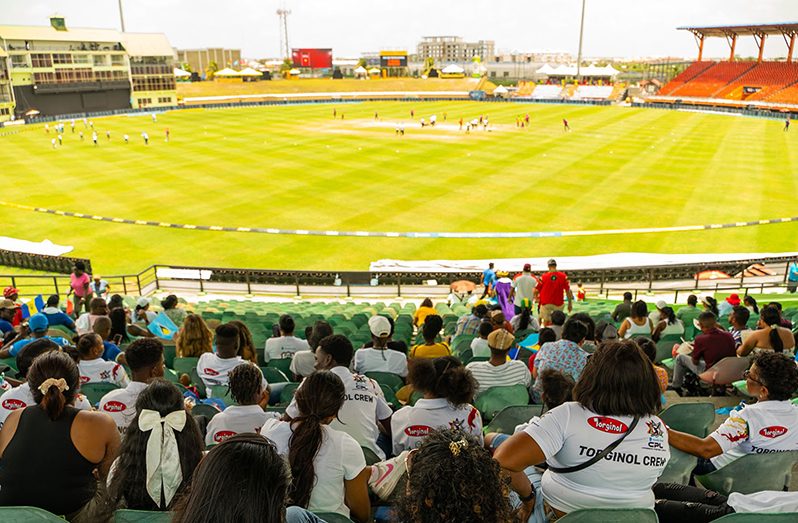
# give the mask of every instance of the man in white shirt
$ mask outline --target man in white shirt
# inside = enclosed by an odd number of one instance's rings
[[[131,343],[125,352],[127,363],[131,371],[131,381],[126,388],[114,390],[103,396],[99,403],[99,410],[108,414],[113,418],[120,433],[124,433],[135,417],[136,413],[135,403],[140,393],[146,388],[152,379],[163,377],[164,371],[163,344],[156,338],[140,338]]]
[[[0,430],[10,412],[35,404],[34,398],[28,382],[26,381],[19,386],[6,391],[0,397]],[[47,352],[60,350],[59,345],[48,339],[42,338],[31,342],[24,347],[16,358],[17,368],[21,377],[25,378],[35,358]],[[82,410],[91,410],[91,406],[85,396],[78,394],[75,401],[75,408]]]
[[[514,360],[507,361],[507,355],[510,349],[515,343],[514,336],[508,331],[504,329],[497,329],[488,336],[488,344],[491,353],[490,360],[485,362],[471,362],[466,367],[479,384],[479,391],[483,392],[491,387],[508,386],[520,384],[529,387],[531,380],[531,374],[525,362]]]
[[[119,363],[103,360],[101,357],[104,351],[102,340],[97,334],[92,333],[81,336],[78,340],[77,347],[79,355],[78,368],[80,375],[80,384],[95,383],[112,383],[122,388],[127,387],[129,380],[125,369]]]
[[[369,448],[381,459],[386,458],[386,452],[378,443],[378,439],[385,449],[390,449],[390,418],[393,412],[386,402],[381,389],[375,381],[365,376],[352,373],[349,369],[353,355],[352,343],[343,335],[332,335],[321,340],[315,353],[316,361],[316,370],[329,370],[340,377],[344,384],[346,392],[345,400],[336,420],[329,424],[331,428],[345,432],[351,436],[363,447]],[[290,419],[300,415],[294,399],[286,410],[286,418]]]
[[[510,297],[513,301],[515,312],[515,314],[520,314],[522,309],[521,306],[521,302],[525,299],[532,301],[534,297],[534,291],[538,282],[532,275],[531,270],[531,264],[527,263],[523,267],[522,275],[514,280],[512,284],[512,289]]]
[[[203,353],[197,364],[197,373],[205,386],[207,397],[211,397],[211,386],[228,385],[228,375],[230,371],[245,361],[238,355],[239,349],[239,329],[234,325],[228,323],[219,325],[215,331],[215,337],[216,353]],[[267,387],[266,379],[262,379],[263,388]]]
[[[374,372],[385,372],[395,374],[405,378],[408,373],[407,356],[400,352],[388,349],[387,345],[391,335],[391,325],[387,318],[383,316],[375,315],[370,318],[368,323],[372,338],[373,346],[369,348],[362,348],[355,351],[355,371],[359,373]]]
[[[281,336],[276,338],[271,338],[266,341],[264,355],[264,360],[267,362],[272,359],[277,359],[292,358],[297,351],[310,350],[307,341],[294,337],[295,323],[293,319],[290,315],[284,314],[279,319],[278,324]]]

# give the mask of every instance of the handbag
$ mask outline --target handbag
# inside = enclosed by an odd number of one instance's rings
[[[567,467],[554,467],[548,464],[548,470],[557,473],[570,473],[583,470],[593,465],[602,459],[623,442],[626,438],[635,428],[640,418],[636,416],[631,423],[627,431],[620,437],[590,459],[578,465]]]

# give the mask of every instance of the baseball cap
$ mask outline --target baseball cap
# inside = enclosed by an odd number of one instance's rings
[[[5,300],[0,301],[0,309],[14,309],[18,308],[18,304],[17,306],[13,301],[8,299],[3,299]]]
[[[514,336],[508,331],[504,329],[497,329],[490,333],[487,339],[489,347],[496,350],[508,350],[514,344],[515,340]]]
[[[557,264],[556,260],[554,259],[549,259],[547,263],[548,266],[556,266]]]
[[[371,332],[374,336],[380,337],[384,337],[390,335],[391,330],[391,326],[389,320],[383,316],[377,315],[371,317],[368,321],[369,328]]]
[[[96,274],[94,276],[93,274],[93,279],[96,280],[100,280],[102,279],[100,275]]]
[[[29,320],[29,327],[32,332],[38,332],[47,330],[49,326],[49,322],[47,318],[44,314],[37,313],[31,316]]]
[[[137,306],[141,307],[141,308],[145,307],[149,305],[149,301],[147,298],[143,297],[142,297],[137,300]]]
[[[523,272],[531,272],[531,264],[527,263],[523,265]]]
[[[658,300],[655,305],[656,305],[656,308],[660,310],[666,307],[667,307],[667,303],[663,300]]]
[[[18,289],[14,288],[13,286],[9,286],[3,289],[3,296],[4,298],[8,298],[13,295],[15,294],[19,294],[19,293]]]
[[[734,293],[725,299],[730,304],[734,306],[739,306],[741,302],[741,301],[738,294]]]

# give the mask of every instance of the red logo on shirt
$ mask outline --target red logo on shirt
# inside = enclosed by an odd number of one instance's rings
[[[111,400],[103,405],[103,410],[107,412],[119,412],[123,411],[127,408],[126,404],[116,401]]]
[[[215,376],[219,375],[219,372],[213,369],[209,368],[206,368],[202,371],[206,374],[210,376]]]
[[[23,408],[27,406],[27,404],[20,400],[16,399],[7,399],[2,402],[2,407],[8,410],[16,410],[20,408]]]
[[[220,443],[236,435],[238,433],[231,431],[219,431],[214,434],[213,439],[215,443]]]
[[[413,425],[406,428],[404,432],[407,436],[414,437],[426,437],[432,431],[431,427],[423,425]]]
[[[620,421],[612,418],[597,416],[599,417],[592,417],[588,419],[588,424],[594,428],[601,431],[614,434],[624,434],[628,429],[627,425]]]
[[[759,434],[765,437],[770,438],[775,438],[783,435],[787,433],[788,429],[782,426],[772,426],[763,428],[759,432]]]
[[[87,376],[80,376],[80,382],[81,384],[85,384],[90,382],[90,378]]]

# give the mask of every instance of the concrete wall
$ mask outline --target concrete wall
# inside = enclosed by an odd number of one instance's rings
[[[24,113],[30,109],[34,108],[40,111],[44,116],[93,111],[99,111],[130,108],[130,88],[111,89],[102,91],[71,92],[40,94],[36,93],[31,85],[14,87],[14,92],[17,103],[16,114]]]

